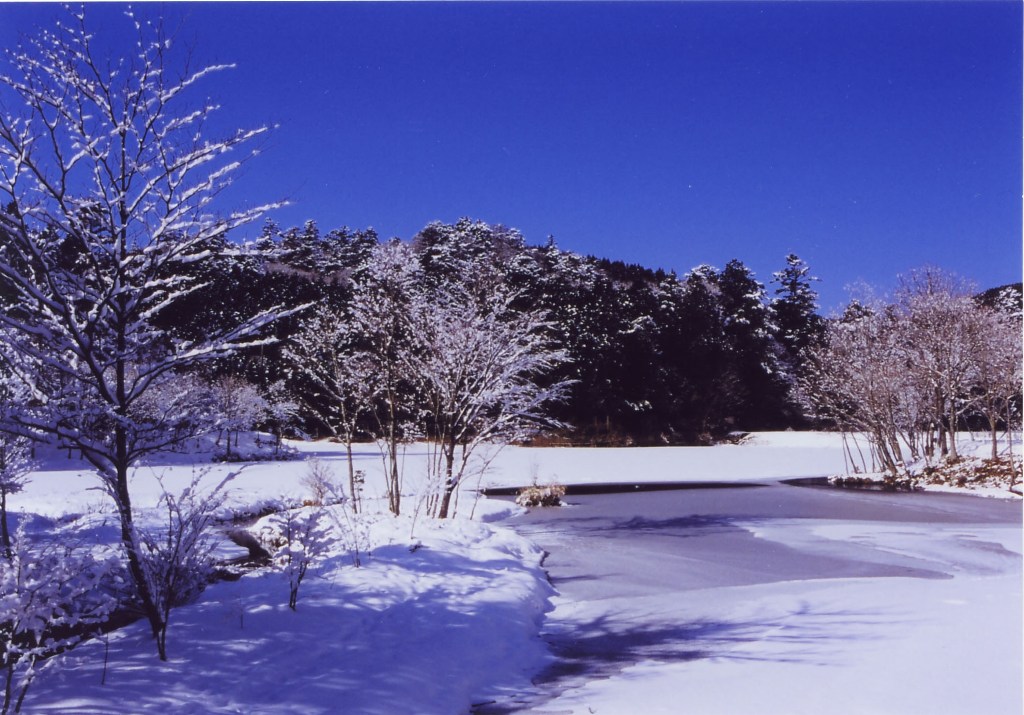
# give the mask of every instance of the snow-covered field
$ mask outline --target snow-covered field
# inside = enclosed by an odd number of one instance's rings
[[[171,713],[465,713],[472,705],[523,691],[550,658],[539,634],[546,610],[570,608],[551,589],[540,566],[541,551],[498,521],[515,510],[507,503],[461,494],[457,519],[437,524],[419,514],[416,484],[424,449],[410,446],[405,462],[405,516],[398,520],[381,514],[381,460],[373,444],[357,449],[357,467],[367,472],[368,516],[357,526],[368,534],[373,552],[358,569],[345,549],[333,554],[304,582],[296,612],[287,608],[288,584],[279,572],[262,572],[210,586],[197,603],[172,612],[168,640],[169,662],[159,662],[146,626],[141,622],[79,647],[66,656],[63,667],[43,673],[29,691],[24,711],[74,713],[166,712]],[[646,604],[652,609],[685,609],[696,617],[709,608],[730,609],[737,619],[777,624],[777,637],[741,639],[728,654],[685,663],[642,663],[612,678],[569,692],[538,712],[751,712],[1020,712],[1020,529],[1001,527],[981,535],[919,524],[886,536],[887,548],[903,549],[915,558],[941,560],[954,578],[936,581],[907,578],[789,582],[700,593]],[[636,481],[752,481],[834,474],[845,470],[839,437],[819,433],[757,434],[743,445],[706,448],[596,449],[506,448],[480,483],[487,486]],[[23,493],[13,496],[9,507],[35,531],[114,540],[114,514],[87,467],[50,454]],[[301,479],[308,469],[302,460],[248,465],[230,482],[226,510],[244,511],[269,502],[299,503],[310,496]],[[157,475],[172,493],[183,488],[196,473],[188,461],[176,456],[138,471],[131,487],[144,524],[159,523]],[[855,523],[841,528],[804,522],[766,528],[758,537],[807,544],[883,538]],[[955,684],[965,680],[991,682],[992,701],[964,710]],[[339,445],[296,443],[297,450],[335,467],[340,481],[346,470]],[[956,545],[971,538],[997,545],[1015,556],[978,561],[979,550],[957,550]],[[788,638],[787,630],[809,612],[827,639]],[[864,681],[868,665],[890,664],[891,682]],[[202,481],[211,488],[239,465],[211,466]],[[952,633],[978,646],[968,653],[946,652]]]

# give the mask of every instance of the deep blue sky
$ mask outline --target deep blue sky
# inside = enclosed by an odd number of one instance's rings
[[[984,287],[1020,280],[1022,227],[1022,3],[1008,2],[825,3],[459,3],[437,4],[311,3],[149,4],[136,7],[143,15],[165,17],[200,61],[238,63],[203,90],[224,104],[223,121],[233,125],[279,124],[260,158],[249,165],[231,199],[241,202],[288,198],[294,204],[273,214],[284,227],[314,218],[324,230],[344,225],[408,239],[429,222],[467,216],[518,227],[532,244],[553,236],[562,248],[678,271],[739,258],[765,283],[794,251],[824,280],[818,285],[826,312],[846,301],[845,285],[861,279],[889,289],[897,274],[927,263],[954,270]],[[50,23],[60,12],[58,5],[0,5],[0,45],[9,46],[19,34]],[[118,5],[87,5],[87,15],[99,32],[126,29]]]

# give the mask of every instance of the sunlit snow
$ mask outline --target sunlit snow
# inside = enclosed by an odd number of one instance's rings
[[[536,713],[1019,713],[1021,708],[1021,527],[893,524],[885,529],[855,521],[839,523],[805,519],[743,526],[754,537],[813,552],[927,564],[943,578],[908,577],[815,579],[697,589],[684,593],[569,601],[547,584],[539,548],[507,527],[517,510],[510,502],[475,498],[473,479],[466,483],[455,520],[437,522],[418,512],[416,480],[424,450],[410,444],[404,461],[406,514],[398,520],[386,515],[380,455],[371,444],[356,449],[357,467],[367,472],[366,502],[374,513],[360,518],[373,547],[362,568],[354,568],[351,551],[339,547],[303,584],[296,612],[287,608],[288,584],[281,572],[261,571],[210,586],[197,603],[172,612],[168,640],[169,662],[159,662],[146,626],[140,622],[78,647],[66,657],[63,668],[42,674],[27,694],[26,712],[64,713],[161,712],[172,713],[466,713],[474,704],[523,702]],[[492,485],[642,481],[766,481],[843,471],[842,444],[834,434],[756,434],[744,444],[706,448],[576,449],[505,448],[481,483]],[[532,680],[554,661],[541,633],[617,614],[628,622],[629,614],[722,627],[697,632],[700,656],[663,662],[651,657],[531,701]],[[116,539],[116,518],[88,468],[51,451],[22,494],[10,499],[15,518],[29,520],[33,530],[97,541]],[[226,509],[241,512],[271,504],[299,504],[310,495],[301,482],[308,466],[298,461],[253,463],[231,482]],[[171,455],[137,471],[131,488],[143,523],[156,521],[157,474],[172,492],[192,479],[195,469],[185,455]],[[345,475],[343,447],[328,443],[293,443],[303,456],[316,456]],[[211,486],[237,465],[215,465],[203,479]],[[224,555],[239,553],[225,541]]]

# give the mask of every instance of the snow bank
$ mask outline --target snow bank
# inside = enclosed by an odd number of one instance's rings
[[[541,551],[510,530],[488,523],[509,515],[517,508],[503,501],[480,502],[473,521],[466,518],[473,504],[468,502],[459,519],[437,522],[417,514],[417,495],[407,494],[407,513],[400,518],[388,516],[374,472],[380,458],[372,446],[358,450],[357,463],[368,471],[367,516],[359,520],[373,548],[357,569],[343,548],[305,577],[295,612],[288,609],[288,581],[282,573],[264,571],[210,586],[197,603],[172,611],[168,636],[169,662],[161,663],[144,621],[72,650],[61,673],[43,673],[29,691],[25,706],[29,712],[95,713],[130,712],[204,713],[465,713],[472,704],[522,690],[549,656],[537,633],[552,592],[540,565]],[[204,490],[226,481],[225,514],[256,512],[268,505],[297,505],[311,496],[302,482],[308,466],[302,461],[191,465],[182,455],[173,454],[140,468],[132,475],[131,488],[140,526],[157,526],[164,517],[158,506],[161,479],[170,492],[178,492],[198,476]],[[81,540],[115,543],[118,537],[116,514],[88,466],[60,452],[40,451],[41,468],[10,505],[15,521],[27,519],[33,530]],[[306,456],[316,456],[331,465],[342,482],[346,473],[341,447],[324,443],[299,445]],[[225,539],[222,556],[241,553]],[[408,467],[412,471],[417,454],[413,450]]]
[[[61,678],[41,678],[29,693],[30,712],[95,713],[130,712],[204,713],[421,713],[425,715],[467,712],[472,704],[522,690],[548,657],[537,633],[551,593],[540,567],[541,553],[511,531],[469,521],[419,523],[411,540],[412,519],[377,518],[370,526],[374,551],[363,567],[354,568],[346,554],[337,554],[303,582],[296,612],[287,608],[288,584],[280,572],[262,572],[210,587],[198,603],[173,611],[169,633],[169,663],[159,663],[146,624],[139,622],[69,653]]]
[[[835,433],[803,432],[752,433],[742,444],[710,447],[604,448],[552,448],[506,447],[496,454],[483,475],[465,480],[457,511],[490,521],[508,513],[508,504],[476,499],[475,490],[481,487],[514,487],[530,485],[632,482],[754,482],[793,478],[821,477],[846,473],[842,437]],[[288,442],[301,459],[294,462],[263,462],[251,464],[213,464],[206,462],[193,467],[183,455],[170,454],[136,470],[131,486],[134,503],[143,509],[156,505],[160,493],[159,476],[171,492],[180,491],[199,473],[206,488],[211,488],[236,472],[228,486],[227,508],[240,511],[266,504],[299,503],[310,495],[300,480],[307,469],[303,459],[317,458],[332,468],[342,484],[348,468],[342,445],[325,442]],[[44,453],[41,468],[13,507],[53,517],[95,509],[108,510],[108,498],[97,490],[98,482],[88,466],[80,461],[68,461],[64,453]],[[354,466],[366,473],[365,497],[371,501],[384,499],[384,467],[375,444],[360,444],[354,450]],[[422,488],[427,448],[416,443],[405,448],[403,490],[408,508],[414,508]],[[984,453],[989,442],[963,435],[960,441],[963,454]],[[193,458],[202,461],[210,456],[201,454]],[[995,489],[995,495],[1010,495]]]

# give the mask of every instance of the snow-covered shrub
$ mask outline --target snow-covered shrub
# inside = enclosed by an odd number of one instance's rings
[[[51,541],[34,548],[26,536],[23,524],[13,534],[9,556],[0,558],[0,662],[4,680],[2,713],[19,712],[32,679],[45,667],[57,667],[61,653],[73,647],[105,620],[116,605],[116,600],[105,586],[114,571],[114,559],[102,560],[71,545]]]
[[[300,509],[288,510],[270,517],[262,526],[258,535],[260,541],[272,556],[273,562],[287,577],[289,582],[289,607],[296,611],[299,590],[309,568],[325,558],[332,543],[330,528],[320,507],[304,507]]]
[[[314,457],[307,461],[307,472],[302,476],[300,483],[311,493],[306,506],[324,506],[336,500],[343,501],[344,497],[336,483],[336,476],[328,464]]]
[[[562,506],[562,499],[567,491],[565,486],[558,484],[551,484],[544,486],[540,486],[535,484],[521,490],[516,497],[516,504],[523,507],[539,507]]]
[[[1002,489],[1019,494],[1022,468],[1021,457],[1014,455],[1005,455],[993,459],[968,456],[955,463],[945,463],[924,469],[921,478],[930,484],[955,486],[970,489],[984,487]]]
[[[166,659],[166,635],[171,609],[194,601],[206,587],[212,573],[212,552],[216,545],[210,529],[223,502],[222,484],[208,494],[200,494],[198,487],[201,475],[195,477],[187,488],[177,497],[164,490],[159,503],[166,513],[166,523],[161,529],[139,533],[141,564],[151,599],[159,617],[159,622],[153,629],[161,659]]]
[[[345,549],[349,554],[355,567],[361,567],[364,556],[368,556],[371,548],[370,525],[369,516],[363,511],[351,510],[342,506],[343,502],[338,500],[339,506],[327,510],[327,514],[332,522],[339,537],[339,547]]]
[[[255,385],[239,377],[227,375],[216,379],[209,387],[215,403],[216,423],[219,433],[217,445],[224,439],[223,461],[232,461],[232,437],[238,449],[238,433],[252,429],[268,415],[268,404]]]

